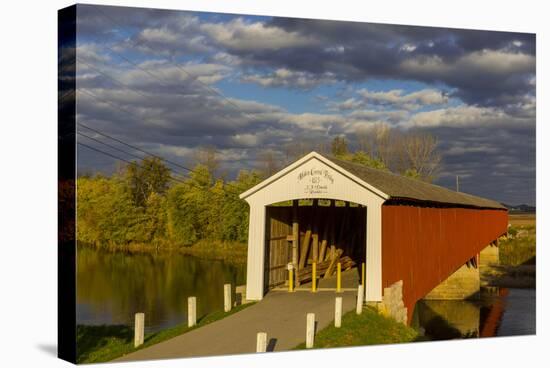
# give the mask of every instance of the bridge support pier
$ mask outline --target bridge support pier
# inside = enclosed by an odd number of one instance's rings
[[[407,307],[405,307],[403,299],[403,280],[399,280],[399,281],[383,289],[383,299],[381,303],[377,303],[376,307],[384,314],[394,319],[398,322],[402,323],[406,325],[408,321],[408,311]]]
[[[477,257],[474,257],[467,262],[424,297],[424,299],[431,300],[457,300],[477,298],[479,297],[480,287],[480,280],[479,269],[477,263]]]
[[[451,275],[424,297],[427,300],[451,300],[474,299],[479,297],[481,283],[480,280],[480,269],[483,274],[484,269],[499,263],[499,255],[498,240],[495,240],[483,249],[477,256],[472,258]]]
[[[499,254],[498,239],[490,244],[481,251],[479,255],[479,265],[482,273],[485,267],[499,264]]]

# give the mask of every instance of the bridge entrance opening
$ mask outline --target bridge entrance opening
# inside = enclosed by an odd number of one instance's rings
[[[293,269],[292,276],[296,288],[310,288],[313,275],[313,262],[316,266],[316,277],[319,290],[336,289],[338,262],[341,268],[341,289],[356,288],[361,281],[362,266],[365,261],[366,253],[366,207],[355,203],[324,199],[304,199],[273,204],[266,207],[266,230],[264,280],[264,291],[288,287],[290,271],[289,266]]]

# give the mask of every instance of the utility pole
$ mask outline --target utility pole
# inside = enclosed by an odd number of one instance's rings
[[[460,176],[456,175],[456,191],[459,192],[459,177]]]

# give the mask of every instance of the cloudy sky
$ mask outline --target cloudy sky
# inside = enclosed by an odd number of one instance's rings
[[[214,145],[220,153],[224,169],[233,175],[241,168],[255,168],[258,151],[268,149],[278,152],[296,140],[326,141],[344,133],[352,144],[357,131],[378,124],[386,124],[405,131],[415,129],[430,132],[438,137],[443,158],[443,169],[436,183],[453,189],[456,175],[461,176],[461,190],[512,204],[535,204],[535,36],[530,34],[314,20],[79,5],[77,39],[78,122],[182,164],[191,164],[194,148],[200,145]],[[79,147],[79,170],[111,172],[115,166],[113,158]],[[79,141],[126,158],[132,158],[79,135]],[[81,132],[98,139],[102,138],[81,127]]]

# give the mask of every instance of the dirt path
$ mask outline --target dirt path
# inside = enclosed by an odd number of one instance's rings
[[[256,352],[256,332],[267,332],[268,340],[268,351],[275,351],[288,350],[305,341],[306,313],[316,313],[316,327],[318,331],[329,325],[334,319],[334,305],[335,297],[339,295],[343,296],[343,307],[344,313],[355,308],[356,292],[348,290],[338,295],[333,291],[321,291],[314,294],[306,291],[298,291],[294,293],[276,291],[270,293],[260,302],[233,315],[153,346],[140,350],[117,359],[117,361],[126,361],[232,354]]]

